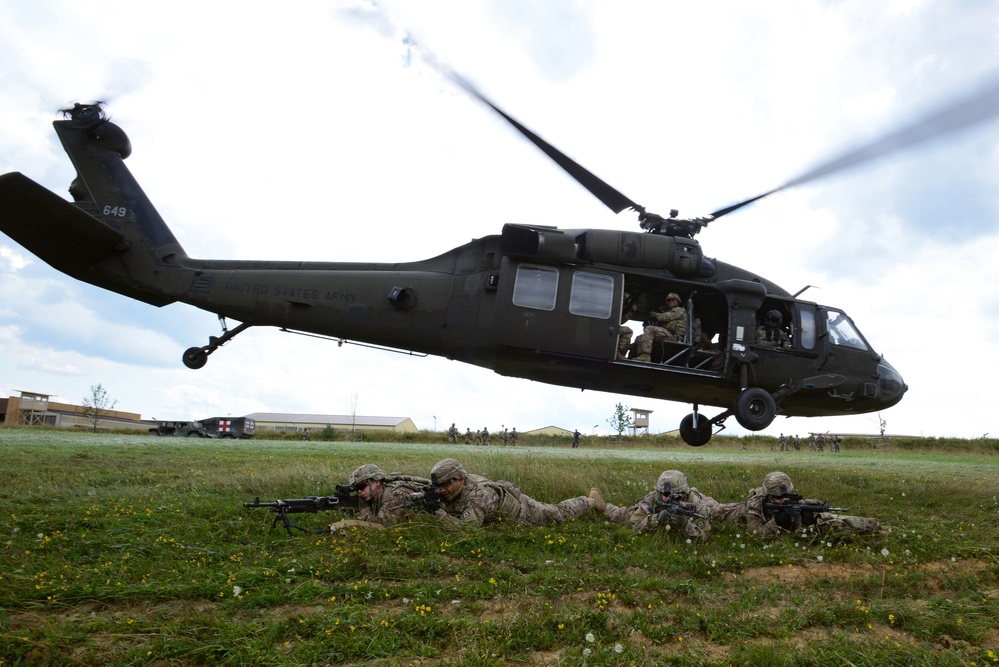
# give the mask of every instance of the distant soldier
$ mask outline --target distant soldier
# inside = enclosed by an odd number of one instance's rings
[[[613,523],[628,524],[637,532],[649,532],[659,530],[675,530],[688,537],[706,541],[711,529],[709,517],[717,512],[718,502],[690,487],[684,474],[676,470],[668,470],[661,473],[654,489],[632,506],[623,507],[607,504],[605,514]]]
[[[813,432],[809,434],[808,442],[809,450],[812,451],[817,451],[817,443],[816,436]]]
[[[366,464],[357,468],[350,476],[350,483],[356,490],[364,504],[357,514],[358,519],[345,520],[334,523],[329,527],[332,532],[352,526],[382,528],[400,523],[408,520],[423,508],[407,502],[408,497],[430,483],[428,479],[395,473],[385,474],[377,465]]]
[[[465,445],[472,445],[474,436],[469,426],[466,430],[465,439]]]
[[[502,443],[503,447],[508,445],[509,435],[507,428],[504,426],[501,436]]]
[[[835,452],[840,452],[842,439],[838,434],[831,435],[830,444],[830,451]]]
[[[839,515],[827,510],[836,509],[812,499],[802,499],[785,473],[776,471],[766,474],[761,487],[750,490],[748,498],[743,502],[721,504],[716,508],[714,516],[730,522],[745,524],[749,532],[768,538],[787,533],[799,534],[837,532],[842,534],[859,535],[885,532],[877,520],[861,517]]]
[[[783,433],[781,433],[778,440],[779,447],[779,451],[783,452],[788,451],[788,444],[787,439]]]
[[[451,457],[440,461],[431,468],[430,477],[440,496],[440,504],[435,507],[432,501],[427,507],[437,518],[454,525],[481,525],[497,521],[505,521],[541,525],[548,525],[586,516],[591,511],[603,512],[606,506],[597,488],[592,488],[589,495],[567,499],[555,504],[543,503],[523,494],[515,484],[507,481],[493,481],[478,475],[468,474],[460,462]]]
[[[510,434],[511,442],[511,446],[516,446],[519,435],[517,431],[516,427],[513,427]]]
[[[801,445],[800,438],[797,434],[793,436],[794,449],[797,453],[801,451]]]
[[[573,433],[572,448],[577,448],[579,447],[581,435],[577,428]]]
[[[450,427],[447,431],[448,439],[449,444],[457,444],[458,440],[459,433],[454,422]]]
[[[826,443],[826,440],[823,434],[819,434],[816,438],[816,447],[818,452],[824,452],[825,447]]]
[[[490,440],[490,435],[487,427],[483,427],[481,434],[482,441],[481,444],[488,447]]]

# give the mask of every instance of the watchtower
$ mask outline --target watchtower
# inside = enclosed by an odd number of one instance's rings
[[[50,395],[18,390],[20,397],[12,397],[11,403],[16,402],[16,405],[8,405],[9,412],[13,413],[13,423],[17,425],[36,426],[45,425]]]
[[[632,408],[630,409],[633,414],[632,422],[633,436],[642,435],[647,435],[649,426],[649,415],[654,411],[636,408]]]

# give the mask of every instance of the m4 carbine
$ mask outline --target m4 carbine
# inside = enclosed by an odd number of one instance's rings
[[[355,486],[337,484],[335,495],[327,496],[307,496],[303,498],[291,499],[280,499],[269,502],[260,502],[259,495],[252,503],[244,503],[243,507],[252,508],[267,507],[275,514],[271,524],[270,531],[274,529],[276,525],[280,521],[291,537],[293,528],[308,533],[329,533],[330,529],[309,530],[301,527],[287,515],[301,513],[314,513],[333,510],[354,511],[361,507],[361,498],[357,495]]]
[[[708,517],[698,513],[691,507],[687,506],[689,504],[683,503],[677,496],[671,496],[667,501],[657,497],[654,504],[654,511],[660,513],[664,511],[668,514],[674,516],[685,516],[691,518],[696,518],[707,519]]]

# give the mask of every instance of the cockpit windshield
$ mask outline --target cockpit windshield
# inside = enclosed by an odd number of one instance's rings
[[[863,337],[846,314],[840,311],[831,310],[827,310],[827,329],[831,344],[863,350],[869,349]]]

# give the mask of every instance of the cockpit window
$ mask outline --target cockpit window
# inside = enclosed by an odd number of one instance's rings
[[[513,294],[513,303],[517,306],[542,310],[551,311],[555,309],[558,284],[558,271],[551,268],[525,265],[518,267]]]
[[[849,319],[843,312],[832,310],[827,310],[827,328],[831,344],[863,350],[869,349],[860,333]]]
[[[614,281],[610,276],[579,271],[573,274],[569,307],[570,313],[583,316],[602,319],[610,318],[612,310],[614,291]]]

